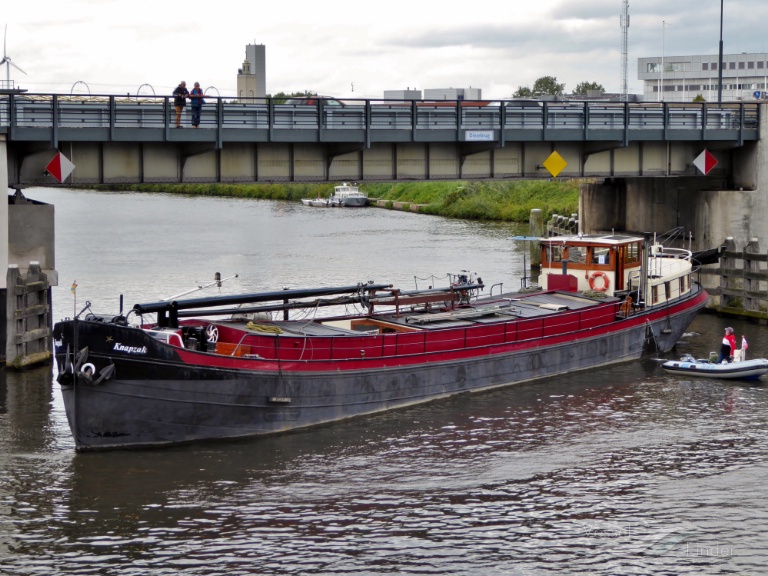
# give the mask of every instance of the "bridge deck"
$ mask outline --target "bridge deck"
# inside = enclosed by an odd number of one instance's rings
[[[759,139],[760,106],[756,103],[690,103],[535,102],[408,101],[354,100],[344,104],[334,100],[313,100],[309,103],[285,104],[269,99],[245,101],[208,96],[202,111],[199,130],[176,130],[173,98],[142,96],[76,96],[25,94],[0,94],[0,132],[11,141],[49,142],[55,147],[59,141],[102,142],[214,142],[219,149],[225,142],[350,143],[442,142],[493,143],[504,146],[504,142],[598,142],[669,141],[729,141],[739,143]],[[190,126],[191,107],[184,109],[184,125]]]

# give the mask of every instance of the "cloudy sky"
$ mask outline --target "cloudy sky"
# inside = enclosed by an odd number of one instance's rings
[[[581,81],[598,82],[611,92],[620,91],[622,55],[620,17],[623,0],[487,0],[483,2],[347,1],[326,2],[314,0],[230,2],[131,0],[7,0],[0,12],[0,28],[7,26],[6,53],[27,75],[11,67],[10,79],[31,92],[111,94],[126,93],[168,94],[181,79],[217,89],[222,96],[236,95],[236,77],[249,43],[266,45],[267,93],[310,90],[325,95],[346,98],[381,98],[385,89],[479,87],[485,99],[503,99],[544,75],[555,76],[569,93]],[[637,76],[637,58],[664,55],[717,54],[720,30],[720,0],[629,0],[628,79],[630,93],[642,93]],[[724,0],[724,53],[768,51],[768,0]],[[5,65],[0,74],[6,80]]]

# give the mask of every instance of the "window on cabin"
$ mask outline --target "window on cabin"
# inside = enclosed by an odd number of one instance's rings
[[[606,247],[593,247],[591,254],[591,264],[610,264],[610,248]]]
[[[586,248],[582,247],[570,246],[568,249],[568,261],[574,263],[586,263]]]
[[[633,243],[626,246],[624,260],[626,264],[639,263],[641,254],[640,244],[639,242]]]
[[[561,262],[564,258],[564,247],[561,245],[554,245],[550,244],[546,250],[545,260],[552,265]]]

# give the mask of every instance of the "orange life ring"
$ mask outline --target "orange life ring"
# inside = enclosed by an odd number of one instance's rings
[[[589,278],[589,285],[591,289],[597,291],[604,292],[608,289],[610,285],[610,281],[608,277],[605,273],[601,271],[597,271],[592,273]],[[595,278],[602,278],[602,287],[595,287]]]

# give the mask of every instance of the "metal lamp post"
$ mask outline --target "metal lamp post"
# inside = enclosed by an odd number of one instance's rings
[[[660,92],[660,96],[659,100],[664,102],[664,67],[665,45],[665,21],[662,21],[662,47],[661,68],[661,72],[660,76],[661,80]]]
[[[720,31],[719,52],[718,75],[718,104],[722,104],[722,79],[723,57],[723,0],[720,1],[721,6],[720,17]]]

